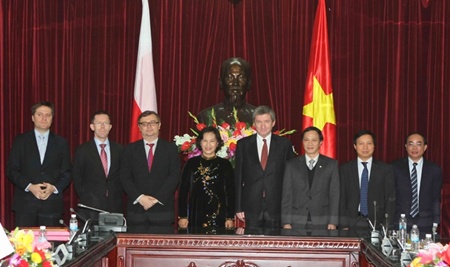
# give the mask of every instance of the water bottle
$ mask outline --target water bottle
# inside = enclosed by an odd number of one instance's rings
[[[425,238],[423,242],[423,247],[424,249],[428,249],[428,245],[432,243],[433,243],[432,236],[432,234],[426,234]]]
[[[72,214],[69,223],[70,237],[71,237],[77,233],[78,229],[78,223],[77,219],[76,214]]]
[[[414,251],[418,251],[420,248],[420,235],[418,227],[414,224],[412,228],[410,233],[411,245],[411,250]]]
[[[399,226],[398,237],[399,241],[401,244],[404,249],[405,247],[407,236],[407,221],[405,215],[406,214],[401,214],[401,216],[399,222]]]
[[[38,238],[38,242],[42,243],[43,242],[47,242],[47,237],[46,226],[40,226],[39,236]]]
[[[435,244],[436,240],[437,230],[438,225],[437,223],[433,223],[432,230],[432,235],[433,241]]]

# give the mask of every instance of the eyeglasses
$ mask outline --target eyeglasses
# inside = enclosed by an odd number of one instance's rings
[[[139,125],[143,127],[155,126],[159,125],[160,122],[158,121],[152,121],[148,122],[140,122]]]
[[[417,147],[422,147],[424,144],[421,142],[409,142],[406,144],[410,147],[414,146]]]
[[[103,126],[108,126],[112,124],[109,122],[94,122],[93,124],[100,127]]]

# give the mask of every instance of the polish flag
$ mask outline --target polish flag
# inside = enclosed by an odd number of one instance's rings
[[[134,93],[134,98],[132,110],[130,141],[133,142],[142,138],[138,128],[137,121],[138,118],[141,113],[146,110],[151,110],[157,112],[157,103],[155,83],[153,63],[152,50],[151,28],[150,23],[150,16],[148,2],[147,0],[142,0],[142,14],[140,34],[137,60]]]

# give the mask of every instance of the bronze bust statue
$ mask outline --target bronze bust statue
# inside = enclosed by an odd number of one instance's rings
[[[247,92],[250,88],[251,82],[251,71],[249,63],[244,59],[237,57],[233,57],[226,60],[222,64],[220,73],[219,86],[222,91],[223,91],[225,98],[223,102],[202,110],[197,117],[199,121],[204,123],[207,125],[213,125],[213,120],[211,115],[214,108],[215,118],[216,116],[216,124],[220,124],[226,122],[231,125],[235,125],[235,121],[233,113],[233,109],[236,109],[238,120],[252,125],[253,123],[252,115],[255,108],[253,105],[246,103],[245,97]]]

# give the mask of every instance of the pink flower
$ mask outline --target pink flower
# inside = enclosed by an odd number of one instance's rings
[[[432,263],[434,258],[432,253],[419,253],[420,261],[421,264],[425,264]]]

